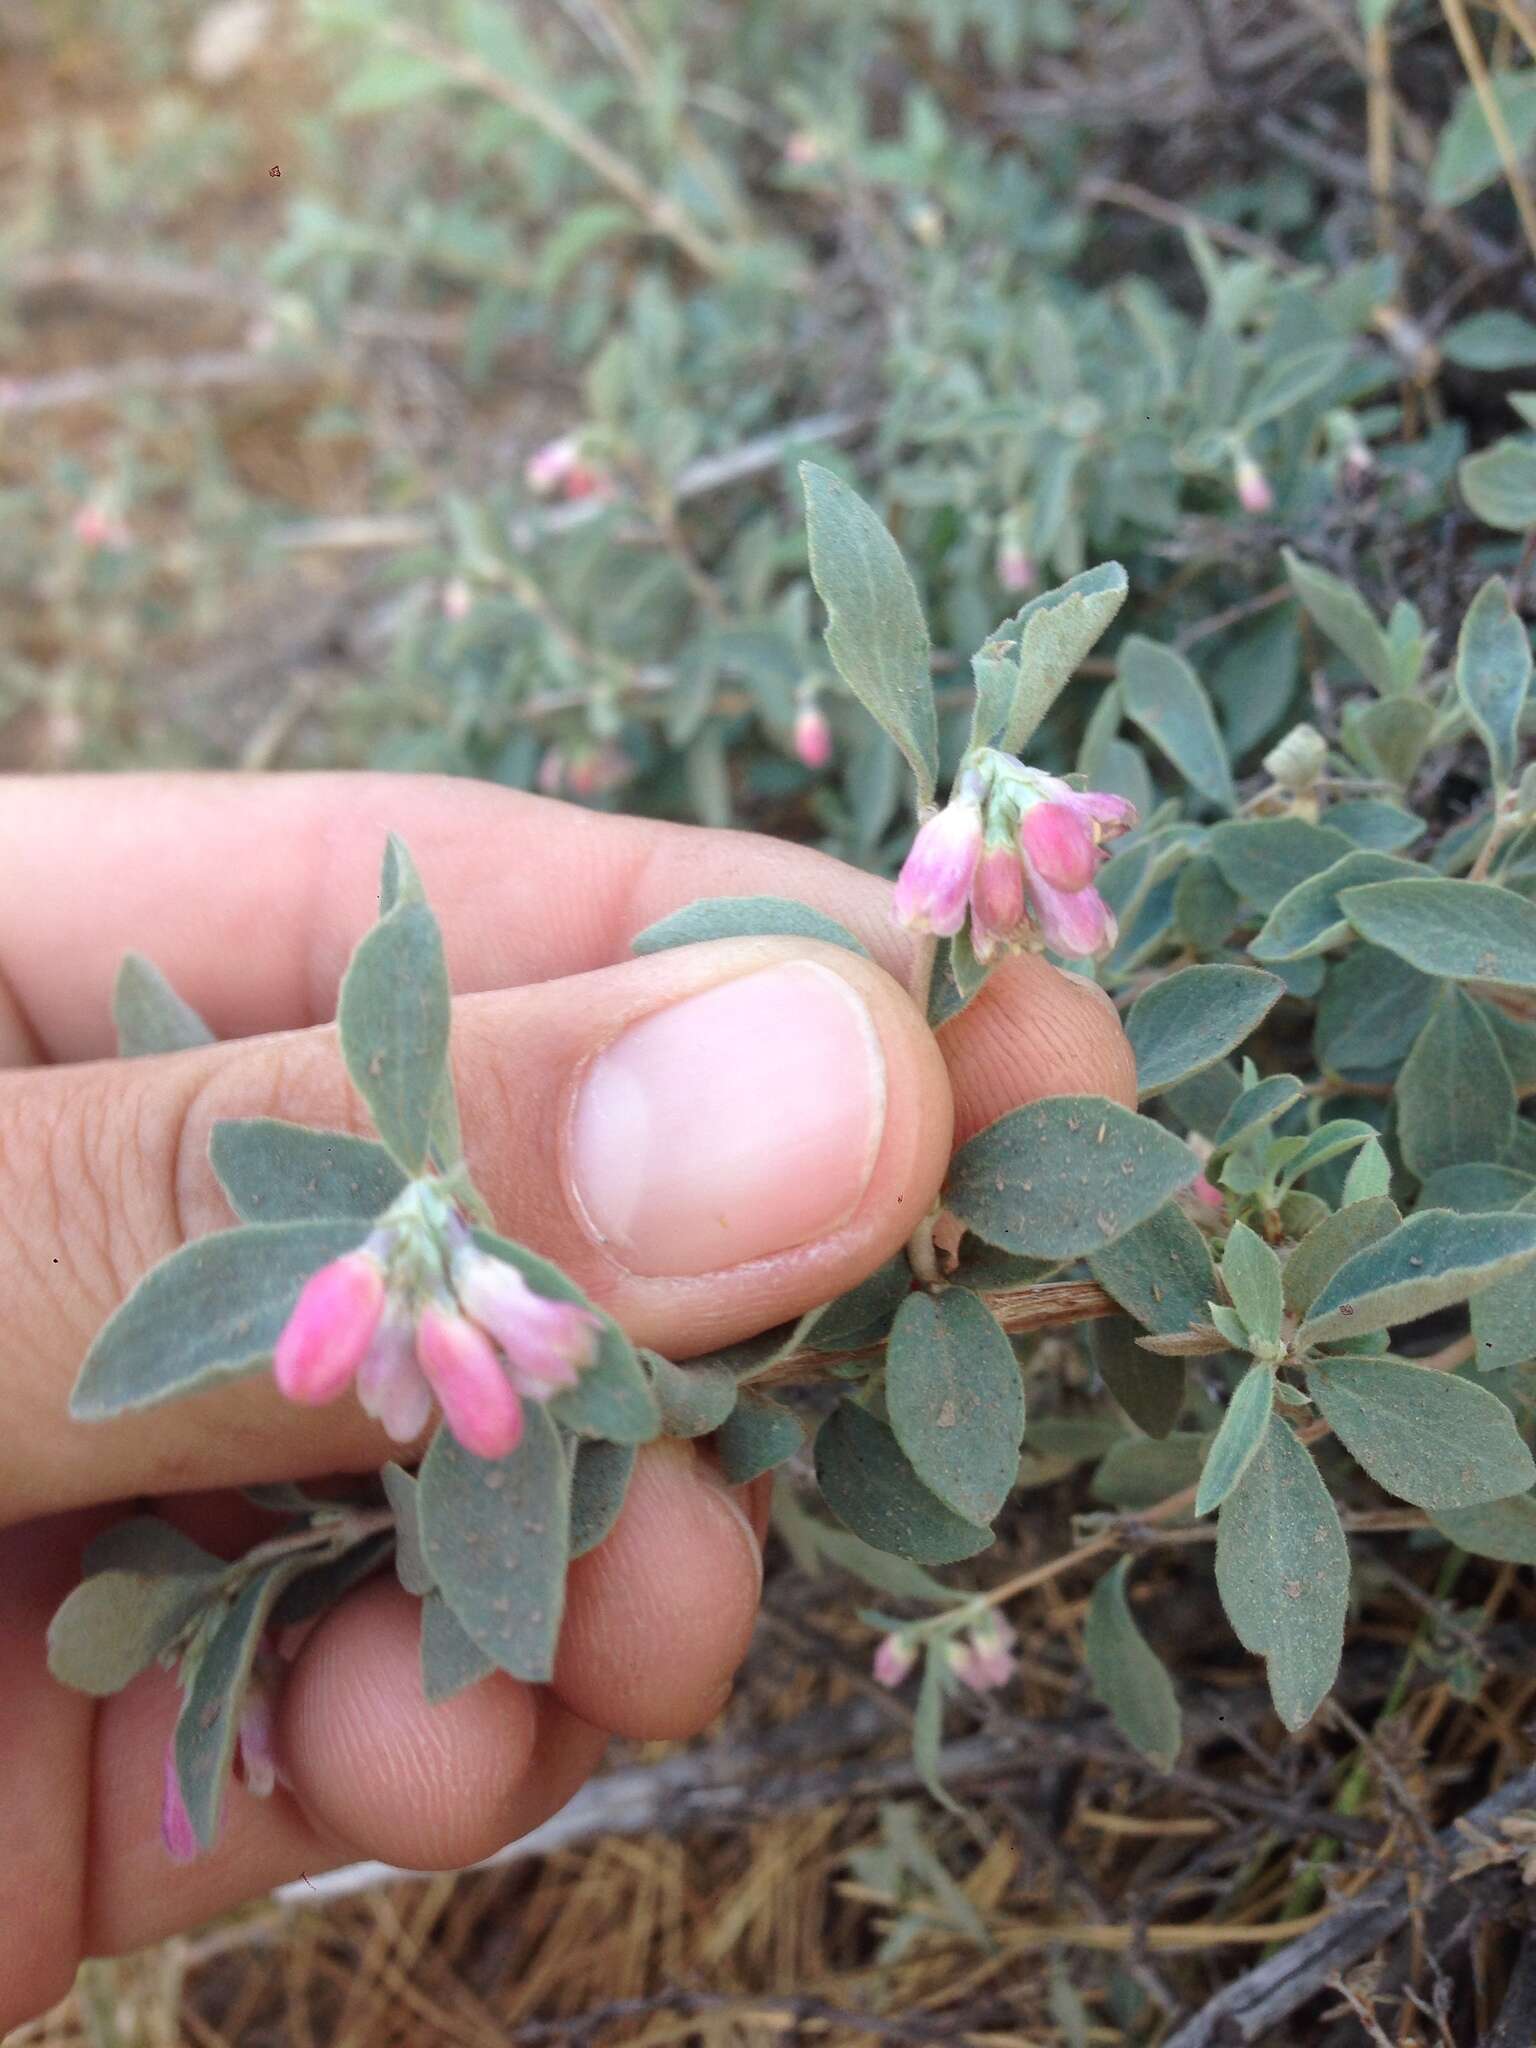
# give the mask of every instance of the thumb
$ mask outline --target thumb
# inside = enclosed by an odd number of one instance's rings
[[[456,1002],[453,1055],[471,1170],[502,1231],[557,1262],[638,1341],[682,1358],[758,1331],[845,1291],[903,1243],[927,1209],[947,1169],[953,1114],[948,1078],[934,1040],[903,990],[876,965],[840,948],[765,937],[678,949],[581,976]],[[207,1159],[212,1124],[225,1117],[274,1116],[328,1128],[366,1129],[330,1027],[170,1056],[0,1075],[0,1290],[9,1310],[0,1340],[0,1401],[11,1425],[0,1442],[0,1520],[145,1491],[199,1488],[378,1465],[387,1442],[349,1399],[318,1412],[289,1409],[266,1374],[156,1410],[91,1425],[68,1420],[68,1392],[92,1336],[143,1272],[182,1243],[232,1221]]]

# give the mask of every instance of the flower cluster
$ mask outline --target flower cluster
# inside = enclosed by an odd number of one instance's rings
[[[992,749],[981,749],[966,758],[948,804],[921,827],[898,878],[893,906],[898,923],[951,938],[961,930],[969,912],[971,944],[984,964],[1006,951],[1046,945],[1067,958],[1091,958],[1109,951],[1118,936],[1115,918],[1093,884],[1108,841],[1132,828],[1138,817],[1129,801],[1105,792],[1083,791]]]
[[[977,1692],[995,1691],[1007,1683],[1017,1669],[1017,1633],[1004,1615],[989,1610],[960,1636],[944,1645],[943,1654],[949,1673],[957,1682]],[[918,1656],[917,1643],[908,1631],[895,1631],[880,1640],[873,1657],[872,1674],[877,1683],[890,1689],[900,1686],[915,1667]]]
[[[615,495],[614,480],[606,470],[585,457],[580,435],[568,434],[543,444],[530,455],[524,466],[524,479],[530,490],[540,496],[558,495],[569,502],[589,498],[610,499]]]
[[[274,1371],[279,1391],[298,1404],[323,1406],[354,1385],[361,1405],[399,1442],[413,1441],[426,1426],[435,1400],[455,1438],[472,1454],[489,1460],[505,1457],[521,1439],[523,1401],[543,1402],[571,1386],[595,1355],[600,1324],[591,1310],[537,1294],[513,1266],[476,1248],[467,1225],[427,1181],[413,1183],[360,1249],[328,1264],[308,1280],[274,1348]]]

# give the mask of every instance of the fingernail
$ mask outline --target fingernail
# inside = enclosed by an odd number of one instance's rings
[[[807,1243],[832,1231],[853,1212],[869,1180],[885,1123],[885,1065],[880,1041],[862,997],[840,975],[814,962],[793,962],[756,972],[684,999],[633,1024],[592,1062],[582,1079],[571,1123],[569,1161],[573,1189],[593,1235],[630,1270],[643,1275],[689,1276],[719,1270]]]

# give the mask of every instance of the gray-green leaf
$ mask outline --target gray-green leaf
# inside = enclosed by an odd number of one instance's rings
[[[1516,773],[1520,720],[1533,669],[1529,634],[1512,604],[1508,586],[1502,578],[1494,575],[1482,586],[1466,615],[1459,635],[1455,673],[1458,692],[1489,752],[1496,789],[1508,789]]]
[[[1168,1770],[1177,1759],[1182,1737],[1181,1715],[1171,1678],[1140,1632],[1131,1610],[1125,1588],[1133,1560],[1124,1557],[1096,1583],[1084,1629],[1085,1662],[1093,1689],[1131,1745],[1161,1770]]]
[[[419,1501],[423,1554],[436,1584],[461,1625],[481,1651],[513,1676],[538,1684],[551,1677],[563,1606],[570,1526],[569,1467],[556,1428],[541,1404],[527,1403],[522,1441],[506,1459],[485,1461],[464,1450],[445,1427],[437,1431],[419,1473]]]
[[[1222,1258],[1221,1276],[1230,1298],[1250,1336],[1264,1344],[1273,1346],[1279,1341],[1284,1310],[1281,1262],[1271,1247],[1247,1225],[1239,1222],[1230,1228]]]
[[[891,1430],[855,1402],[845,1400],[827,1417],[816,1437],[815,1456],[817,1480],[827,1505],[852,1532],[877,1549],[889,1551],[923,1564],[944,1564],[977,1554],[991,1543],[991,1531],[957,1515],[921,1484]]]
[[[498,1667],[467,1634],[440,1593],[429,1594],[422,1603],[420,1651],[423,1692],[429,1704],[439,1704],[481,1681]]]
[[[302,1555],[282,1558],[251,1576],[213,1633],[201,1655],[178,1717],[174,1735],[175,1765],[185,1805],[199,1844],[205,1851],[213,1848],[231,1767],[240,1714],[256,1651],[272,1610],[287,1584],[305,1568]]]
[[[1264,1442],[1273,1410],[1275,1378],[1270,1366],[1258,1363],[1248,1369],[1233,1395],[1204,1462],[1195,1504],[1195,1514],[1200,1517],[1220,1507],[1240,1482]]]
[[[787,1406],[748,1391],[742,1394],[716,1436],[716,1448],[724,1475],[731,1485],[743,1485],[794,1456],[805,1443],[806,1429],[799,1415]]]
[[[367,933],[353,955],[341,987],[338,1015],[341,1048],[351,1079],[366,1102],[382,1142],[407,1174],[419,1173],[426,1161],[434,1114],[446,1072],[451,1000],[440,930],[426,902],[405,899]]]
[[[1339,1665],[1348,1600],[1349,1554],[1335,1508],[1309,1454],[1280,1415],[1272,1415],[1262,1445],[1220,1511],[1215,1572],[1222,1603],[1244,1648],[1266,1658],[1271,1694],[1283,1724],[1294,1733],[1307,1723],[1331,1687]]]
[[[1235,799],[1227,754],[1208,695],[1190,664],[1174,650],[1139,635],[1130,635],[1119,649],[1118,674],[1125,711],[1197,792],[1222,809],[1231,810]]]
[[[920,805],[933,800],[938,764],[937,720],[930,671],[928,634],[916,588],[897,545],[871,508],[847,485],[816,463],[804,462],[799,466],[805,496],[810,573],[829,615],[826,636],[827,650],[847,685],[900,748],[913,771]]]
[[[252,1373],[267,1365],[278,1336],[306,1279],[327,1262],[355,1248],[366,1234],[366,1224],[343,1220],[250,1225],[200,1239],[176,1252],[147,1274],[95,1337],[71,1396],[70,1411],[77,1419],[101,1419]]]
[[[1314,1345],[1387,1328],[1463,1300],[1536,1255],[1536,1215],[1457,1215],[1449,1211],[1419,1211],[1381,1240],[1346,1259],[1320,1291],[1296,1337],[1299,1344]]]
[[[1286,1308],[1294,1315],[1305,1315],[1326,1283],[1350,1257],[1383,1239],[1399,1226],[1401,1218],[1394,1204],[1383,1196],[1356,1201],[1317,1222],[1294,1248],[1283,1269],[1283,1291]]]
[[[382,1469],[380,1477],[396,1524],[395,1563],[397,1576],[403,1589],[418,1599],[424,1597],[432,1590],[434,1582],[422,1552],[417,1480],[396,1463],[390,1460]]]
[[[1366,603],[1350,585],[1285,548],[1281,554],[1293,589],[1318,626],[1380,694],[1391,695],[1397,686],[1390,642]]]
[[[946,1203],[977,1235],[1006,1251],[1059,1260],[1097,1252],[1154,1214],[1172,1194],[1198,1176],[1198,1164],[1188,1147],[1152,1122],[1100,1097],[1059,1095],[1011,1112],[966,1143],[953,1159]]]
[[[1453,1374],[1391,1358],[1333,1356],[1308,1369],[1308,1388],[1321,1413],[1356,1460],[1386,1491],[1429,1512],[1475,1506],[1527,1489],[1536,1479],[1536,1467],[1503,1402],[1485,1388]]]
[[[113,1563],[88,1575],[55,1612],[48,1630],[48,1668],[57,1680],[87,1694],[106,1697],[127,1685],[168,1647],[212,1596],[228,1566],[173,1527],[155,1517],[144,1516],[111,1530]]]
[[[1127,1316],[1100,1317],[1088,1326],[1088,1343],[1093,1362],[1112,1396],[1137,1427],[1156,1440],[1167,1436],[1178,1421],[1186,1397],[1187,1373],[1183,1359],[1159,1357],[1143,1349],[1136,1340],[1136,1326]]]
[[[1211,829],[1206,849],[1231,887],[1254,909],[1267,915],[1301,882],[1326,869],[1354,850],[1345,834],[1332,828],[1289,817],[1224,821]]]
[[[973,1293],[952,1286],[938,1295],[910,1293],[895,1318],[888,1344],[885,1395],[892,1430],[920,1480],[944,1503],[972,1523],[990,1523],[1002,1507],[1016,1479],[1026,1414],[1022,1379],[1009,1340],[985,1304]]]
[[[1423,875],[1410,880],[1380,882],[1346,890],[1339,899],[1344,913],[1361,936],[1394,953],[1424,973],[1452,979],[1485,981],[1536,989],[1536,904],[1508,889],[1487,883]]]
[[[214,1125],[209,1148],[212,1166],[236,1213],[245,1222],[276,1222],[329,1218],[374,1219],[395,1200],[405,1185],[405,1176],[382,1145],[342,1133],[315,1129],[272,1118],[220,1121]]]
[[[119,1056],[128,1058],[187,1050],[214,1043],[214,1035],[200,1015],[176,993],[159,969],[147,957],[131,952],[123,957],[115,982],[112,1003]]]
[[[1187,967],[1155,983],[1136,999],[1125,1025],[1136,1057],[1139,1095],[1144,1100],[1215,1063],[1250,1035],[1284,992],[1283,982],[1271,974],[1241,965],[1213,964]]]
[[[1494,1033],[1480,1006],[1453,984],[1445,984],[1398,1078],[1396,1096],[1397,1134],[1403,1158],[1420,1180],[1442,1168],[1500,1159],[1511,1140],[1518,1107],[1515,1090]]]
[[[1430,1516],[1435,1526],[1457,1546],[1475,1555],[1527,1566],[1536,1565],[1536,1499],[1528,1492],[1475,1507],[1437,1511]]]
[[[594,1439],[573,1439],[570,1515],[569,1555],[574,1559],[597,1547],[609,1535],[621,1512],[633,1472],[637,1452],[635,1446]]]
[[[1352,929],[1338,902],[1341,890],[1380,881],[1412,878],[1418,871],[1414,863],[1379,852],[1364,850],[1349,853],[1331,866],[1301,882],[1281,899],[1248,947],[1253,958],[1267,962],[1289,961],[1318,955],[1350,938]]]
[[[676,947],[728,938],[763,936],[786,936],[819,940],[868,957],[867,949],[839,921],[793,899],[764,896],[703,898],[649,925],[630,941],[634,954],[647,955]]]

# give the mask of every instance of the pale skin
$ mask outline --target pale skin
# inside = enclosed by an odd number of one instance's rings
[[[379,855],[389,829],[409,843],[445,931],[455,1002],[454,1057],[471,1167],[503,1230],[561,1263],[637,1340],[681,1359],[777,1323],[845,1290],[898,1248],[930,1208],[954,1145],[1011,1108],[1045,1095],[1082,1091],[1134,1102],[1134,1064],[1109,1002],[1035,957],[1011,961],[935,1042],[904,992],[911,942],[890,923],[888,886],[815,853],[767,839],[608,817],[483,786],[418,777],[128,777],[0,781],[0,1547],[0,2033],[62,1997],[81,1957],[139,1948],[290,1879],[364,1856],[413,1867],[451,1867],[485,1856],[556,1811],[599,1762],[609,1735],[677,1739],[705,1728],[723,1705],[754,1625],[768,1503],[762,1484],[732,1494],[699,1448],[670,1442],[645,1449],[620,1524],[602,1547],[575,1565],[555,1681],[541,1689],[498,1676],[436,1709],[422,1701],[416,1664],[416,1604],[388,1580],[356,1591],[308,1637],[288,1673],[277,1737],[287,1787],[263,1803],[234,1787],[219,1847],[192,1867],[172,1866],[158,1840],[161,1753],[176,1710],[173,1681],[157,1669],[100,1704],[58,1687],[45,1670],[44,1631],[92,1532],[147,1503],[232,1555],[274,1526],[228,1490],[261,1480],[374,1470],[394,1449],[349,1398],[320,1411],[288,1408],[265,1378],[108,1424],[72,1424],[67,1397],[89,1339],[142,1273],[182,1242],[233,1221],[205,1159],[216,1118],[269,1114],[326,1127],[368,1128],[339,1063],[330,1021],[346,956],[375,913]],[[799,957],[847,978],[878,1032],[888,1086],[883,1137],[857,1208],[814,1240],[718,1271],[638,1277],[595,1244],[570,1193],[558,1137],[577,1075],[626,1023],[737,976]],[[797,896],[850,926],[878,962],[794,939],[743,940],[631,959],[632,934],[699,896]],[[147,952],[227,1044],[158,1060],[114,1062],[109,989],[126,949]]]

